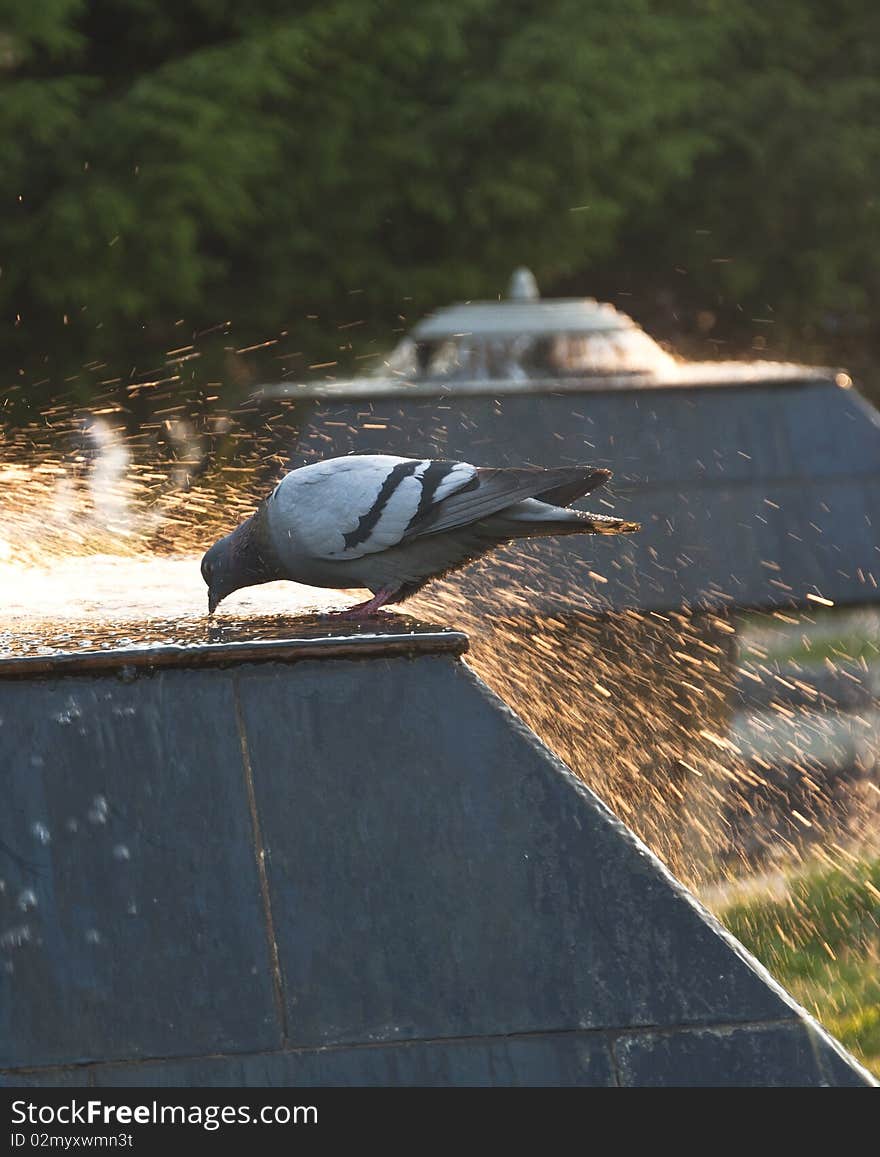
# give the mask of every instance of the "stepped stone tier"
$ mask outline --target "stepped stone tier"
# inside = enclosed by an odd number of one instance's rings
[[[541,300],[527,271],[518,271],[510,298],[492,302],[469,302],[439,310],[416,325],[375,373],[361,378],[266,385],[257,393],[261,412],[292,405],[294,434],[290,465],[335,454],[380,452],[463,459],[486,465],[590,463],[611,468],[616,476],[599,509],[643,522],[643,532],[622,542],[583,537],[560,544],[519,544],[498,558],[534,572],[538,589],[588,595],[594,608],[668,610],[682,606],[770,608],[875,602],[880,598],[880,536],[875,520],[880,504],[880,414],[853,388],[849,376],[837,370],[770,362],[685,362],[674,358],[621,311],[590,299]],[[548,593],[545,606],[558,610],[558,598]]]
[[[0,662],[0,753],[5,803],[0,819],[0,1084],[9,1086],[486,1085],[870,1085],[871,1077],[798,1007],[611,813],[463,663],[463,635],[419,627],[349,635],[342,624],[321,638],[8,659]]]

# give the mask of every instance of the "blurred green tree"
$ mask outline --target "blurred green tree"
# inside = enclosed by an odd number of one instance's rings
[[[630,218],[616,257],[631,270],[634,282],[663,280],[693,304],[743,318],[744,327],[772,323],[789,337],[787,348],[797,350],[817,327],[829,337],[878,329],[869,311],[880,290],[880,103],[880,7],[872,0],[845,0],[829,5],[816,0],[735,0],[716,7],[717,39],[702,82],[696,117],[707,143],[686,178],[667,189],[638,220]]]
[[[258,339],[284,327],[296,331],[306,312],[334,316],[353,290],[360,317],[391,319],[407,297],[416,307],[503,288],[512,263],[529,262],[548,280],[579,271],[612,251],[621,220],[652,205],[668,186],[685,178],[705,141],[694,116],[703,57],[716,36],[704,3],[621,0],[608,7],[572,0],[342,0],[292,3],[273,0],[53,0],[35,7],[12,3],[1,21],[7,46],[0,87],[0,237],[2,345],[18,357],[52,350],[48,374],[88,358],[124,357],[141,326],[152,336],[183,315],[194,327],[234,318],[236,336]]]
[[[287,332],[312,360],[335,356],[338,324],[357,318],[390,341],[399,310],[412,316],[447,300],[502,291],[512,264],[530,263],[544,287],[588,291],[601,270],[626,269],[634,281],[669,282],[692,302],[799,325],[864,311],[876,292],[880,161],[880,10],[869,0],[786,0],[773,6],[753,0],[619,0],[611,6],[576,0],[256,0],[246,5],[227,0],[0,0],[0,351],[7,374],[56,381],[91,359],[111,362],[108,376],[187,340],[190,332],[232,320],[237,345]]]

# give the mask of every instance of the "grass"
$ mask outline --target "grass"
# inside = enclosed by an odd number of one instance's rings
[[[743,614],[738,620],[738,632],[742,658],[747,661],[796,662],[807,667],[832,661],[876,663],[880,657],[880,616],[876,609],[862,607],[857,609],[835,608],[830,610],[816,609],[792,613],[796,622],[779,620],[768,614]]]
[[[715,911],[719,918],[793,995],[872,1072],[880,1078],[880,859],[858,861],[845,870],[812,870],[788,879],[786,894],[781,897],[762,894],[733,902]]]
[[[873,641],[857,635],[842,635],[834,638],[802,641],[793,639],[772,649],[769,657],[776,662],[796,661],[803,665],[823,663],[826,659],[832,662],[856,662],[863,660],[868,663],[875,662],[880,658],[880,645]],[[745,646],[743,655],[746,659],[754,657]],[[767,652],[762,648],[758,658]]]

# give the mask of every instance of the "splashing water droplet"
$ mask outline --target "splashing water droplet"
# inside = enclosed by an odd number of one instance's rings
[[[93,800],[92,805],[87,813],[89,821],[94,824],[106,824],[109,810],[108,803],[106,797],[102,795],[96,795]]]
[[[131,854],[127,845],[119,843],[113,849],[113,855],[116,860],[121,861],[127,861],[131,859]]]
[[[17,901],[17,905],[20,910],[24,912],[31,910],[37,907],[37,898],[35,893],[31,888],[27,888],[20,891]]]
[[[4,931],[0,936],[0,949],[5,950],[16,949],[32,940],[32,932],[30,926],[26,924],[21,924],[10,928]]]
[[[54,716],[55,721],[62,725],[69,725],[81,718],[82,712],[72,696],[67,699],[66,708]]]
[[[35,839],[41,844],[45,846],[51,843],[52,837],[49,828],[42,821],[35,821],[31,827],[31,832]]]

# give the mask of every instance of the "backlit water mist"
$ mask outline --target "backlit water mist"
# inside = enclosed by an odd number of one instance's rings
[[[759,615],[611,612],[592,594],[603,577],[576,560],[560,585],[557,554],[553,582],[541,567],[541,548],[511,548],[444,582],[434,583],[387,618],[405,625],[407,616],[466,631],[471,639],[470,665],[681,878],[721,910],[744,878],[769,880],[787,896],[792,873],[817,862],[853,875],[877,848],[880,825],[880,616],[872,610],[845,613],[820,605],[814,612]],[[61,403],[25,425],[0,429],[0,657],[296,636],[350,628],[319,617],[361,596],[280,582],[236,592],[211,619],[198,564],[203,550],[247,515],[292,462],[288,456],[297,403],[275,400],[270,415],[183,403],[171,395],[154,397],[150,417],[131,430],[123,407],[111,398],[88,414]],[[787,943],[810,939],[812,923],[801,902],[793,898]],[[874,952],[876,921],[851,932],[850,952]]]
[[[495,690],[687,881],[697,883],[812,852],[827,856],[832,843],[872,842],[876,828],[878,728],[872,655],[836,656],[842,680],[863,690],[857,709],[840,712],[832,695],[810,691],[816,680],[797,676],[798,656],[777,660],[771,652],[779,630],[798,631],[796,616],[767,616],[737,640],[737,620],[726,614],[608,612],[584,593],[577,562],[565,590],[552,586],[554,614],[531,610],[535,594],[547,591],[540,550],[511,549],[446,582],[432,584],[403,609],[426,621],[465,629],[473,642],[470,662]],[[198,560],[206,546],[245,517],[285,468],[285,410],[250,426],[221,410],[201,419],[177,405],[172,426],[154,399],[157,415],[131,435],[112,403],[87,416],[59,405],[26,428],[6,432],[0,478],[5,505],[0,540],[0,654],[13,655],[279,636],[315,629],[317,612],[346,606],[348,594],[277,583],[238,592],[209,620]],[[762,690],[761,709],[743,707],[743,692]],[[810,668],[810,653],[799,644],[800,666]],[[152,425],[173,433],[172,441],[157,439]],[[826,647],[821,669],[837,669]],[[790,704],[800,682],[800,702]]]

